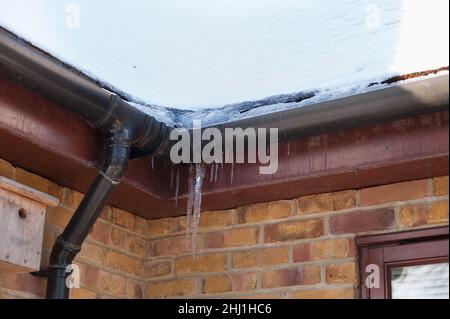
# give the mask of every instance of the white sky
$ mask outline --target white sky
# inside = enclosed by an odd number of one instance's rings
[[[449,29],[448,0],[257,0],[135,0],[129,1],[107,0],[0,0],[0,24],[65,61],[95,77],[105,81],[145,102],[184,109],[196,109],[221,106],[278,94],[320,89],[337,89],[382,80],[389,76],[441,67],[449,64]]]

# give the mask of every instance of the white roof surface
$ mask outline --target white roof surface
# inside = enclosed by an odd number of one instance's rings
[[[449,65],[449,0],[328,0],[136,0],[132,1],[106,0],[36,0],[30,1],[0,0],[0,25],[8,29],[82,71],[127,93],[137,102],[205,113],[206,109],[279,95],[303,92],[315,92],[330,97],[355,92],[373,82],[379,82],[392,76],[433,69]],[[212,119],[224,118],[212,110]]]

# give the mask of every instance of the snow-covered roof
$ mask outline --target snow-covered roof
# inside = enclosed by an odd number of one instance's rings
[[[267,112],[285,107],[300,106],[306,103],[348,95],[367,90],[370,83],[378,83],[394,76],[449,66],[449,0],[262,0],[136,0],[132,1],[110,0],[38,0],[30,1],[0,0],[0,25],[8,29],[79,70],[128,94],[137,107],[157,113],[167,122],[187,123],[194,116],[200,116],[211,123],[254,114],[260,111],[241,112],[259,105]],[[196,112],[176,111],[191,110]]]

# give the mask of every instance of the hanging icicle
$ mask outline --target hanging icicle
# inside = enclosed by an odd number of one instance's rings
[[[175,207],[178,207],[178,200],[179,190],[180,174],[178,166],[176,169],[175,186]]]
[[[187,219],[186,224],[186,236],[185,240],[186,248],[188,248],[188,244],[190,237],[191,228],[192,220],[192,210],[194,202],[194,187],[195,179],[193,173],[194,175],[194,166],[190,164],[189,168],[188,187],[188,192],[186,208],[186,215]]]
[[[195,251],[197,240],[198,229],[199,225],[201,210],[202,191],[203,181],[205,173],[205,167],[201,164],[195,164],[195,177],[194,192],[193,211],[192,215],[193,217],[191,226],[192,236],[192,249],[195,257]]]
[[[234,160],[231,164],[231,169],[230,180],[231,184],[233,184],[234,174],[234,167],[235,165]]]
[[[174,173],[174,169],[172,166],[170,176],[170,190],[174,189],[173,188],[173,183]]]

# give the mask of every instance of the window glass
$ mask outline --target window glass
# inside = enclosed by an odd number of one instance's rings
[[[431,264],[391,268],[391,277],[392,299],[449,299],[449,263],[439,263],[435,264]]]

